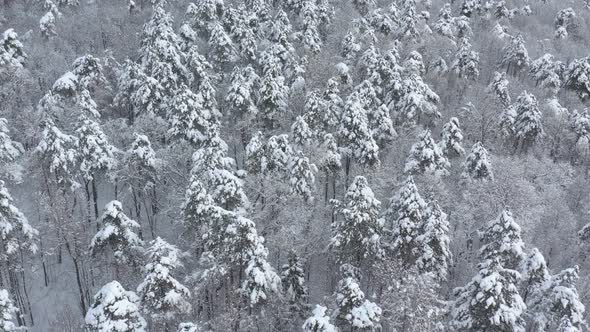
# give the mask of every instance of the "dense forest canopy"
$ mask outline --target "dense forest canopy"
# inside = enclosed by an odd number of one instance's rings
[[[590,330],[584,303],[590,303],[590,155],[590,0],[171,0],[0,0],[0,331],[187,332],[210,331],[377,331],[424,332],[428,331],[581,332]]]

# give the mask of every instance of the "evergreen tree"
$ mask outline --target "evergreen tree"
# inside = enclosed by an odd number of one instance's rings
[[[506,78],[506,74],[504,73],[494,72],[492,81],[488,87],[488,89],[500,103],[503,107],[507,108],[511,103],[511,99],[509,94],[508,87],[509,82]]]
[[[117,79],[117,93],[114,98],[114,104],[123,108],[127,108],[131,119],[133,120],[137,117],[143,114],[154,115],[159,112],[165,93],[163,86],[154,78],[149,76],[145,73],[140,65],[127,59],[121,70]]]
[[[234,60],[235,55],[235,51],[232,40],[223,27],[220,23],[216,22],[210,25],[210,35],[208,40],[209,50],[209,55],[212,60],[218,64],[223,65],[230,62]]]
[[[385,104],[382,104],[371,112],[368,117],[369,121],[369,125],[371,128],[372,135],[375,141],[381,146],[392,141],[397,137],[397,133],[393,127],[393,123],[391,119],[389,114],[389,110]]]
[[[258,108],[263,119],[272,125],[274,123],[284,116],[284,114],[287,110],[287,99],[288,89],[285,85],[285,78],[282,76],[273,74],[273,71],[268,71],[262,78],[259,93],[260,91],[260,97],[258,103]]]
[[[27,59],[27,55],[24,51],[22,43],[19,41],[17,33],[12,29],[8,29],[2,34],[2,38],[0,38],[0,68],[7,66],[19,68],[22,68],[26,59]]]
[[[281,280],[284,293],[285,293],[290,304],[303,304],[307,300],[308,292],[307,286],[305,284],[305,276],[301,260],[297,254],[293,251],[291,251],[288,256],[287,263],[282,266]]]
[[[539,300],[542,296],[543,290],[550,277],[549,271],[544,257],[537,248],[533,248],[531,252],[523,263],[522,269],[523,273],[523,281],[522,290],[523,288],[522,296],[533,316],[535,315],[534,308],[535,310],[535,302]]]
[[[262,173],[270,172],[285,173],[289,170],[289,164],[294,154],[287,135],[283,134],[270,137],[264,148],[264,156],[261,162],[261,167]]]
[[[563,39],[567,38],[568,34],[568,28],[572,29],[570,28],[575,25],[574,21],[576,17],[575,11],[571,7],[560,10],[557,14],[554,23],[555,27],[555,31],[554,35],[556,39]]]
[[[8,291],[4,289],[0,289],[0,329],[4,332],[12,332],[20,330],[13,322],[14,316],[18,314],[18,308],[14,304],[12,300]]]
[[[428,205],[423,225],[421,226],[420,233],[416,239],[416,242],[421,244],[420,252],[421,253],[416,262],[419,271],[426,272],[432,272],[438,280],[442,280],[446,279],[449,267],[452,262],[452,255],[450,249],[449,228],[449,224],[447,220],[447,214],[443,212],[437,202],[433,202]]]
[[[514,220],[512,213],[508,210],[503,210],[497,218],[489,222],[485,229],[480,235],[481,239],[484,244],[480,250],[480,254],[484,260],[489,259],[497,259],[502,266],[509,269],[518,269],[525,257],[524,250],[524,244],[521,238],[521,228]]]
[[[542,114],[539,109],[537,100],[535,96],[524,91],[517,99],[515,105],[516,117],[514,123],[514,127],[516,140],[516,144],[525,150],[529,147],[544,134],[542,122]]]
[[[476,79],[479,75],[479,53],[472,50],[472,46],[467,38],[462,38],[459,40],[459,44],[455,59],[451,66],[451,67],[459,77],[464,77],[468,79]]]
[[[315,164],[310,163],[309,159],[300,150],[296,155],[292,157],[289,166],[289,182],[291,189],[291,193],[295,194],[303,198],[307,202],[313,202],[313,192],[315,188],[315,174],[318,170]]]
[[[454,290],[456,298],[452,305],[451,314],[451,327],[458,331],[504,331],[525,332],[525,322],[523,317],[526,306],[518,292],[516,285],[520,277],[518,272],[503,267],[498,260],[493,258],[484,261],[478,265],[477,275],[465,286]]]
[[[2,247],[0,254],[0,260],[6,261],[23,250],[29,251],[36,254],[37,248],[36,240],[39,234],[37,230],[30,225],[27,219],[13,203],[13,199],[5,186],[4,182],[0,180],[0,244]]]
[[[349,327],[353,330],[378,330],[380,327],[380,322],[382,311],[377,304],[365,299],[365,294],[360,288],[359,281],[355,275],[342,268],[343,272],[343,278],[339,281],[335,295],[336,299],[337,309],[336,315],[339,326],[343,328]]]
[[[442,129],[441,136],[441,141],[439,144],[441,149],[444,154],[451,157],[456,156],[462,155],[466,152],[461,145],[463,141],[463,135],[461,130],[459,127],[459,120],[455,117],[451,117],[449,122],[444,125]]]
[[[319,161],[319,168],[327,173],[333,175],[338,173],[342,168],[341,155],[338,148],[336,141],[332,134],[326,134],[323,139],[323,143],[322,144],[325,150],[323,154],[323,158]]]
[[[350,158],[354,158],[359,164],[369,166],[379,165],[379,148],[372,135],[369,126],[367,115],[363,107],[362,101],[358,98],[357,94],[351,94],[347,100],[343,113],[338,131],[338,135],[342,141],[341,146],[342,151]]]
[[[22,155],[24,151],[24,147],[18,142],[11,140],[10,133],[8,127],[8,121],[4,118],[0,118],[0,162],[7,163],[15,161],[18,157]]]
[[[139,224],[125,215],[122,208],[122,204],[115,200],[105,205],[104,211],[102,215],[96,222],[100,224],[100,228],[91,241],[89,248],[92,255],[94,256],[100,253],[104,253],[107,249],[112,250],[115,258],[118,263],[125,263],[131,260],[136,251],[141,250],[143,242],[136,233],[136,229],[140,228]]]
[[[341,45],[341,56],[349,60],[353,60],[361,49],[361,45],[358,42],[353,32],[349,30],[342,40]]]
[[[332,229],[332,238],[330,242],[330,246],[338,255],[340,262],[352,262],[359,263],[366,259],[374,260],[382,256],[381,238],[383,231],[383,220],[379,218],[380,203],[375,197],[365,178],[361,176],[357,176],[349,187],[345,196],[346,202],[344,203],[334,200],[335,213],[343,218],[333,222]]]
[[[563,72],[565,71],[565,66],[562,62],[554,60],[554,56],[548,53],[531,62],[530,70],[529,71],[539,86],[543,87],[553,94],[557,94],[563,84],[562,79]]]
[[[118,150],[109,143],[107,137],[103,132],[98,123],[90,119],[84,119],[81,125],[76,131],[78,135],[78,156],[80,159],[80,170],[86,181],[94,180],[97,173],[112,170],[116,164],[115,153]]]
[[[371,6],[375,6],[376,5],[374,1],[375,0],[352,0],[352,2],[355,7],[360,14],[364,16],[368,13]]]
[[[464,163],[463,164],[464,169],[462,175],[463,179],[474,180],[489,181],[493,181],[494,178],[490,160],[487,150],[483,146],[482,142],[478,142],[473,145],[470,153],[468,154]]]
[[[419,141],[412,146],[410,153],[406,161],[404,172],[411,174],[433,174],[436,176],[445,176],[449,174],[448,169],[450,163],[444,155],[440,147],[435,143],[430,134],[430,130],[424,130],[419,137]]]
[[[76,137],[63,133],[54,123],[51,119],[48,118],[43,121],[41,139],[35,151],[39,154],[45,168],[49,170],[49,173],[53,174],[58,184],[68,184],[75,187],[76,185],[73,174],[77,156],[78,141]]]
[[[314,315],[306,319],[302,327],[304,332],[336,332],[337,328],[332,324],[330,322],[330,317],[326,314],[327,308],[317,304],[315,308],[312,313]]]
[[[587,100],[590,96],[590,57],[584,57],[586,58],[575,59],[568,65],[567,69],[564,74],[565,87],[569,89],[574,91],[582,101]]]
[[[445,3],[441,8],[438,15],[438,19],[434,26],[434,31],[441,35],[450,39],[454,39],[454,19],[452,15],[452,9],[450,3]]]
[[[385,217],[390,225],[392,237],[391,249],[402,261],[404,266],[413,266],[421,255],[422,243],[419,238],[423,226],[427,218],[431,217],[430,212],[426,203],[420,195],[412,177],[410,176],[399,190],[395,196],[390,199],[389,206],[385,213]],[[434,223],[445,222],[439,219],[434,219],[430,220]],[[442,217],[442,214],[439,216],[432,215],[433,218]]]
[[[147,324],[145,320],[141,315],[139,311],[139,299],[135,293],[124,289],[118,281],[112,281],[102,287],[94,297],[94,301],[85,316],[85,329],[92,332],[143,332],[147,330]]]
[[[203,99],[200,95],[194,94],[187,86],[181,86],[176,94],[171,98],[167,104],[170,127],[168,133],[171,137],[183,139],[197,147],[203,144],[207,139],[209,129],[214,123],[213,115],[210,109],[205,107]]]
[[[295,121],[291,127],[293,141],[297,144],[301,146],[305,146],[311,143],[313,137],[313,133],[309,127],[304,117],[302,116],[298,116]]]
[[[189,290],[178,281],[171,275],[172,270],[183,266],[179,259],[183,256],[179,249],[158,237],[150,243],[150,247],[145,251],[148,258],[148,262],[145,266],[145,277],[142,283],[140,283],[137,289],[144,311],[150,314],[156,322],[160,320],[168,321],[171,320],[178,314],[188,313],[192,307],[188,301],[190,294]]]
[[[506,69],[507,73],[511,73],[515,75],[529,65],[530,60],[523,36],[520,34],[511,39],[510,43],[502,49],[504,54],[501,61],[501,65],[507,68]]]
[[[474,13],[479,14],[481,14],[482,9],[482,1],[480,0],[464,0],[461,6],[461,15],[463,15],[467,17],[471,17]]]
[[[256,115],[258,112],[257,106],[258,92],[256,88],[259,84],[260,78],[251,66],[245,67],[236,67],[231,75],[230,82],[231,82],[225,99],[229,104],[230,111],[237,116],[249,115],[252,116]]]

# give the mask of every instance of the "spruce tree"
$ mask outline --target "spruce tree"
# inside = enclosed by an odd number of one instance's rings
[[[315,175],[318,171],[316,165],[311,163],[307,157],[300,151],[292,157],[289,163],[289,182],[292,193],[301,197],[305,202],[313,202],[313,193],[315,189]]]
[[[97,122],[90,119],[84,119],[81,125],[76,131],[78,135],[78,156],[80,159],[80,170],[85,179],[91,181],[100,172],[107,172],[113,169],[116,163],[115,154],[117,149],[109,143],[107,137],[103,132],[100,126]]]
[[[516,146],[519,147],[525,151],[539,139],[544,133],[542,121],[542,114],[539,109],[537,100],[535,96],[524,91],[517,99],[515,105],[516,117],[514,121],[514,126],[516,142]]]
[[[140,313],[139,303],[139,299],[135,293],[124,289],[118,281],[112,281],[102,287],[94,297],[94,301],[85,316],[85,329],[91,332],[102,332],[106,331],[113,332],[145,332],[147,329],[147,323]]]
[[[305,284],[305,276],[302,262],[298,255],[293,250],[288,254],[287,263],[282,266],[281,278],[283,290],[290,304],[294,304],[299,305],[304,304],[307,299],[308,294],[308,290]]]
[[[479,74],[479,53],[472,50],[472,46],[467,38],[460,38],[458,48],[455,59],[451,66],[454,71],[459,77],[463,77],[474,80],[478,78]]]
[[[444,155],[441,149],[432,138],[429,130],[424,130],[419,137],[419,141],[412,146],[410,153],[406,161],[404,172],[411,174],[433,174],[436,176],[445,176],[449,174],[448,168],[450,167],[450,163]]]
[[[176,94],[167,102],[168,116],[170,124],[169,135],[174,138],[180,138],[197,147],[203,144],[207,139],[209,129],[214,123],[213,115],[210,109],[206,108],[202,97],[194,93],[186,86],[181,86]]]
[[[465,151],[462,146],[463,139],[463,135],[461,130],[459,126],[459,120],[455,117],[453,117],[443,126],[441,134],[441,141],[439,144],[443,153],[450,157],[462,155],[466,152]]]
[[[463,164],[463,170],[462,177],[468,180],[493,181],[494,178],[489,155],[487,151],[483,146],[482,142],[478,142],[473,145],[470,153],[468,154],[464,163]]]
[[[370,166],[375,166],[380,164],[379,155],[379,148],[372,135],[369,125],[368,119],[362,103],[357,94],[351,94],[348,99],[345,106],[338,131],[338,135],[342,142],[341,147],[346,156],[355,160],[361,165]]]
[[[482,259],[496,259],[506,268],[515,270],[519,268],[525,257],[524,250],[524,243],[521,237],[521,228],[515,221],[510,210],[504,209],[497,218],[490,221],[480,235],[481,239],[484,244],[480,250]]]
[[[432,202],[427,206],[425,218],[418,235],[415,241],[421,245],[420,254],[416,262],[419,271],[428,273],[429,272],[433,273],[437,280],[445,280],[447,276],[449,268],[452,262],[452,255],[450,250],[449,227],[449,223],[447,219],[447,214],[443,212],[441,208],[437,202]]]
[[[306,319],[302,327],[304,332],[337,332],[337,328],[330,322],[330,316],[326,314],[327,308],[317,304],[312,313],[312,316]]]
[[[51,119],[48,118],[43,121],[42,126],[43,130],[41,135],[41,139],[35,151],[39,154],[43,164],[55,178],[58,184],[63,184],[76,187],[76,183],[74,180],[74,168],[76,163],[78,142],[77,137],[63,133],[54,123]]]
[[[150,243],[150,247],[146,251],[148,262],[145,266],[145,275],[144,279],[137,288],[137,292],[141,300],[142,306],[144,311],[151,315],[155,322],[162,320],[166,322],[171,320],[179,314],[188,313],[192,307],[189,302],[190,294],[189,290],[171,275],[173,270],[183,266],[179,259],[183,256],[179,249],[158,237]]]
[[[523,36],[519,33],[517,36],[513,37],[507,46],[502,49],[504,54],[501,60],[501,65],[506,67],[506,72],[510,74],[515,75],[529,65],[530,60]]]
[[[569,89],[574,91],[582,101],[586,101],[590,96],[590,57],[584,57],[586,58],[575,59],[568,65],[567,69],[564,74],[565,87]]]
[[[376,330],[380,328],[380,322],[382,311],[377,304],[365,299],[365,294],[360,288],[358,277],[354,273],[350,273],[344,265],[342,269],[343,277],[339,282],[335,293],[337,308],[336,315],[337,325],[343,329],[348,328],[352,330],[358,329],[359,330]]]
[[[335,213],[340,217],[335,220],[332,226],[332,238],[330,242],[330,248],[337,253],[338,257],[341,262],[346,262],[361,263],[364,259],[373,260],[382,256],[383,252],[381,244],[381,237],[383,233],[383,222],[379,217],[380,202],[375,197],[365,177],[357,176],[353,181],[348,190],[345,196],[346,201],[342,203],[338,201],[333,201],[335,208]]]

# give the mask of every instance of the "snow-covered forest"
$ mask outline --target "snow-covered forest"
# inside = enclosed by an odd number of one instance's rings
[[[590,317],[583,304],[590,304],[590,69],[590,0],[265,0],[0,0],[0,332],[207,332],[211,331],[400,332],[588,332]]]

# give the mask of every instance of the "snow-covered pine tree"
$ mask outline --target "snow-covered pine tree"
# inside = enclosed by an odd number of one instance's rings
[[[230,113],[237,117],[248,115],[249,116],[255,116],[258,112],[257,106],[258,92],[257,87],[261,79],[250,65],[245,67],[235,67],[235,68],[231,75],[230,82],[231,82],[225,100],[229,103]]]
[[[511,100],[508,88],[509,81],[506,78],[506,73],[494,72],[492,81],[488,87],[488,91],[495,97],[504,108],[508,108],[511,103]]]
[[[8,121],[4,118],[0,118],[0,162],[7,163],[15,161],[18,157],[22,155],[24,151],[24,147],[18,142],[12,140],[10,136],[10,132],[8,126]]]
[[[232,223],[229,224],[225,231],[224,244],[224,250],[230,262],[237,264],[244,267],[242,283],[240,290],[250,307],[255,307],[266,302],[273,293],[278,293],[280,288],[281,280],[267,260],[268,251],[264,244],[264,238],[258,235],[254,222],[241,216],[235,215]]]
[[[0,243],[2,247],[0,253],[0,259],[5,262],[15,255],[23,251],[28,251],[35,254],[38,248],[36,243],[39,232],[29,224],[28,220],[13,203],[13,199],[5,186],[4,182],[0,180]]]
[[[357,330],[365,330],[372,331],[377,330],[381,327],[380,322],[382,311],[380,307],[375,303],[365,299],[365,295],[360,286],[359,281],[354,273],[350,273],[344,264],[341,270],[343,277],[339,282],[335,294],[337,307],[336,314],[337,325],[343,329],[350,328],[352,331]]]
[[[284,114],[287,110],[287,106],[288,88],[285,84],[285,79],[280,73],[280,68],[275,68],[267,71],[264,75],[261,80],[259,92],[260,93],[260,97],[258,101],[258,107],[260,115],[264,121],[272,127],[279,119],[283,118]]]
[[[574,91],[582,101],[586,101],[590,96],[590,57],[583,57],[585,58],[575,59],[570,62],[564,74],[564,86],[569,89]]]
[[[486,149],[484,148],[482,143],[478,141],[478,142],[474,144],[463,165],[462,177],[467,180],[493,181],[494,178],[489,155]]]
[[[145,73],[152,77],[164,87],[165,98],[171,96],[181,84],[189,84],[190,74],[184,63],[184,54],[180,48],[181,40],[179,36],[174,32],[173,25],[173,19],[171,15],[165,11],[162,4],[158,4],[154,6],[151,18],[144,26],[141,38],[140,55],[141,64]]]
[[[501,65],[506,68],[506,72],[510,74],[515,75],[521,71],[530,64],[530,59],[525,44],[524,37],[520,34],[511,38],[511,40],[507,46],[502,49],[504,54],[501,60]]]
[[[200,175],[205,177],[208,187],[209,192],[215,204],[229,211],[235,211],[247,207],[249,202],[243,188],[243,180],[237,174],[235,170],[235,160],[228,156],[228,147],[226,143],[219,135],[219,130],[215,125],[209,131],[207,140],[203,144],[203,146],[192,155],[193,163],[192,174]]]
[[[439,10],[438,19],[434,25],[433,29],[437,33],[452,40],[454,39],[454,19],[452,15],[452,9],[450,3],[445,3],[441,9]]]
[[[385,213],[385,218],[391,231],[392,237],[391,249],[396,256],[400,258],[404,266],[408,267],[414,265],[421,254],[422,244],[419,240],[418,237],[427,217],[429,217],[429,210],[427,205],[420,195],[412,177],[410,175],[396,194],[390,199],[388,208]]]
[[[190,323],[180,323],[176,332],[204,332],[206,331],[204,327],[203,328],[200,324]]]
[[[521,268],[522,272],[522,291],[521,291],[523,299],[527,305],[530,316],[535,316],[535,303],[542,298],[543,294],[542,294],[547,281],[550,279],[549,271],[544,257],[537,248],[533,248],[523,263]]]
[[[117,149],[108,142],[108,138],[103,132],[99,124],[94,120],[86,118],[82,122],[80,126],[76,131],[78,135],[78,158],[80,158],[80,170],[85,180],[90,181],[94,180],[95,175],[101,172],[107,172],[113,169],[116,163],[115,154]]]
[[[515,146],[525,151],[537,141],[544,133],[542,121],[542,114],[539,109],[537,100],[535,96],[524,91],[517,99],[515,105],[516,117],[514,121],[515,139],[516,137]]]
[[[574,10],[570,7],[568,7],[559,11],[556,16],[554,23],[555,27],[555,31],[554,35],[556,39],[564,39],[568,37],[568,28],[572,29],[571,28],[575,23],[576,14]]]
[[[443,212],[439,205],[436,201],[429,204],[427,208],[423,224],[415,241],[421,245],[420,252],[420,256],[417,258],[416,265],[419,271],[433,273],[437,280],[445,280],[447,276],[449,267],[452,262],[452,256],[450,248],[449,229],[449,224],[447,218],[447,214]]]
[[[123,211],[122,205],[119,201],[113,200],[105,205],[104,211],[102,215],[97,221],[100,226],[100,228],[91,241],[89,249],[93,256],[111,250],[117,263],[122,264],[131,262],[138,251],[142,250],[143,242],[135,232],[141,227],[137,222],[127,217]]]
[[[390,116],[388,107],[383,103],[368,114],[369,125],[371,129],[372,135],[374,139],[378,144],[379,146],[383,146],[388,143],[392,141],[397,137],[397,133],[394,128],[392,120]]]
[[[457,299],[452,303],[450,326],[457,331],[465,332],[472,331],[501,331],[524,332],[525,328],[524,314],[526,307],[518,291],[517,286],[520,276],[518,272],[503,267],[497,259],[493,258],[484,261],[478,265],[478,272],[466,286],[455,289],[454,293]]]
[[[170,124],[169,135],[174,138],[180,138],[197,147],[201,146],[207,140],[207,136],[211,126],[214,125],[214,119],[210,109],[206,108],[203,99],[200,94],[193,93],[187,86],[181,85],[176,93],[168,100],[167,104],[168,117]]]
[[[291,130],[294,143],[304,147],[305,146],[311,143],[314,135],[308,124],[303,116],[298,116],[295,121],[291,126]]]
[[[85,316],[85,329],[90,332],[145,332],[147,329],[147,323],[140,313],[139,303],[139,299],[134,292],[125,290],[118,281],[112,281],[102,287],[94,297],[94,301]]]
[[[148,263],[144,266],[145,274],[144,280],[137,286],[137,292],[141,300],[143,310],[148,313],[159,326],[163,320],[164,324],[180,314],[188,313],[191,309],[191,305],[189,301],[190,295],[190,291],[172,276],[172,271],[177,268],[183,266],[180,260],[183,254],[178,248],[158,237],[150,243],[150,246],[146,251]]]
[[[341,50],[340,55],[345,58],[352,61],[356,56],[361,49],[361,44],[357,40],[355,35],[352,31],[348,31],[342,40],[341,45]]]
[[[127,59],[119,73],[117,80],[117,94],[115,95],[113,104],[128,110],[129,117],[132,122],[138,117],[143,114],[152,115],[159,113],[160,109],[165,93],[163,86],[155,79],[149,76],[143,71],[142,66]]]
[[[515,134],[515,122],[517,115],[514,105],[507,105],[501,113],[498,125],[501,134],[503,138],[508,140],[514,138]]]
[[[452,117],[443,127],[441,133],[441,141],[439,144],[442,151],[445,155],[451,157],[463,155],[465,151],[462,146],[463,139],[463,135],[461,130],[459,126],[459,121],[456,117]]]
[[[480,250],[482,260],[491,259],[497,259],[500,264],[506,268],[515,270],[519,268],[525,258],[524,247],[524,243],[521,237],[521,228],[515,221],[509,209],[504,209],[498,217],[490,221],[480,235],[481,240],[484,244]]]
[[[455,59],[452,64],[451,68],[459,77],[463,77],[475,80],[479,75],[479,63],[480,61],[478,52],[472,50],[472,46],[468,39],[464,37],[459,40],[457,53],[455,55]]]
[[[363,102],[359,99],[358,94],[352,93],[347,100],[341,119],[338,131],[338,135],[341,140],[341,149],[346,156],[355,160],[361,165],[366,166],[375,166],[380,164],[379,155],[379,148],[372,135],[369,125],[367,115],[363,107]]]
[[[50,0],[46,0],[43,6],[47,11],[41,18],[39,21],[39,27],[42,37],[48,39],[52,37],[57,35],[55,23],[56,23],[56,19],[61,17],[62,15],[57,6],[54,2]]]
[[[154,186],[157,176],[157,166],[159,161],[156,157],[155,153],[147,136],[142,134],[134,133],[134,140],[131,145],[130,149],[126,151],[125,162],[129,170],[128,175],[131,181],[131,186],[143,189]]]
[[[283,290],[290,304],[302,305],[306,302],[308,294],[308,290],[305,284],[305,275],[302,261],[295,251],[290,251],[287,259],[287,263],[282,266],[281,278]]]
[[[318,171],[316,165],[310,162],[308,157],[307,157],[300,151],[290,158],[289,167],[289,182],[292,193],[301,197],[304,201],[312,203],[314,199],[313,194],[315,188],[315,175]]]
[[[2,33],[2,37],[0,40],[0,68],[7,66],[19,68],[22,68],[26,59],[27,59],[27,55],[24,51],[23,44],[19,41],[17,33],[12,29],[8,29]]]
[[[341,156],[335,139],[332,134],[324,134],[322,145],[324,149],[323,157],[319,160],[319,169],[331,175],[337,174],[342,168]]]
[[[399,26],[398,35],[402,38],[407,39],[411,41],[420,40],[420,33],[418,27],[420,17],[417,11],[416,4],[416,0],[401,0],[400,17],[400,22]]]
[[[18,308],[14,304],[13,300],[11,299],[8,291],[4,289],[0,289],[0,330],[4,332],[13,332],[22,330],[14,324],[13,320],[18,313]]]
[[[45,168],[54,176],[57,183],[67,185],[74,188],[77,185],[74,179],[75,166],[76,162],[77,154],[78,141],[76,137],[63,133],[54,123],[49,117],[43,121],[42,126],[43,130],[41,136],[41,140],[37,146],[36,151],[40,156],[42,162]]]
[[[406,161],[404,172],[411,174],[433,174],[436,176],[445,176],[449,174],[448,168],[450,167],[450,163],[443,153],[441,149],[432,138],[429,130],[427,129],[422,132],[419,136],[419,141],[412,146],[410,153]]]
[[[215,22],[210,25],[210,35],[208,40],[209,52],[209,56],[214,62],[220,66],[222,66],[234,60],[236,52],[232,41],[230,37],[224,28],[222,24],[218,22]]]
[[[310,317],[306,319],[302,327],[304,332],[337,332],[337,328],[330,322],[330,316],[326,314],[327,308],[320,305],[316,305]]]
[[[289,141],[288,135],[283,134],[269,137],[264,149],[264,158],[262,159],[261,168],[263,173],[268,172],[286,173],[289,168],[289,163],[294,155],[292,147]]]
[[[341,218],[336,218],[332,226],[332,238],[330,241],[330,248],[337,253],[340,262],[351,262],[355,264],[359,264],[363,262],[369,262],[382,256],[383,252],[381,241],[381,237],[383,233],[383,221],[379,216],[379,211],[381,203],[375,197],[365,177],[357,176],[353,181],[348,190],[345,196],[345,203],[334,200],[335,212]]]
[[[565,69],[565,65],[560,61],[555,60],[552,54],[547,53],[532,62],[531,63],[529,71],[531,75],[535,80],[538,85],[544,88],[554,95],[558,93],[563,84],[562,79]]]

